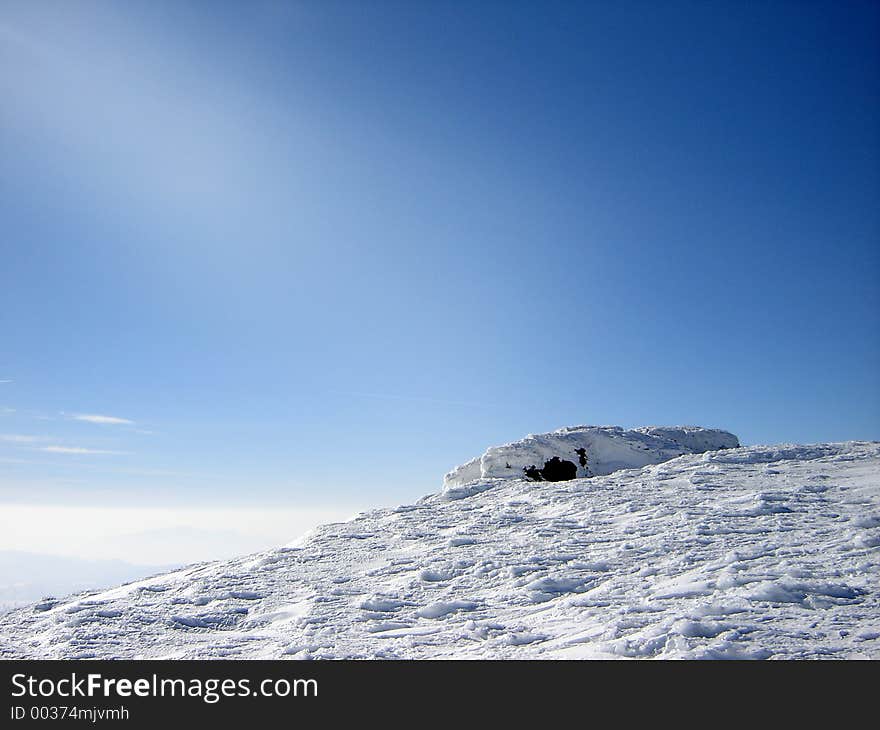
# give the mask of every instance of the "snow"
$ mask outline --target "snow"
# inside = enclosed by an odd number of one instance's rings
[[[578,658],[735,659],[880,658],[880,444],[875,442],[743,447],[692,453],[713,445],[729,446],[730,434],[697,430],[680,432],[676,447],[668,429],[576,429],[532,437],[493,451],[454,473],[474,475],[475,483],[447,483],[446,490],[409,505],[366,512],[348,522],[324,525],[292,545],[227,561],[198,564],[109,590],[87,592],[14,610],[0,617],[0,656],[11,658]],[[601,471],[623,462],[626,469],[588,478],[548,483],[495,476],[500,459],[544,456],[549,448],[587,442],[590,468]],[[649,445],[642,457],[632,443]],[[633,454],[649,460],[647,464],[632,463]]]
[[[482,456],[473,459],[447,473],[444,479],[444,488],[451,494],[461,494],[460,488],[466,485],[475,490],[474,481],[496,478],[508,479],[523,476],[523,468],[533,465],[540,467],[553,456],[576,464],[578,477],[605,475],[624,469],[637,468],[666,461],[684,454],[739,447],[739,440],[729,432],[692,426],[668,427],[647,427],[629,430],[614,426],[579,426],[561,429],[548,434],[530,435],[524,439],[501,446],[489,448]],[[585,450],[586,464],[581,464],[579,449]]]

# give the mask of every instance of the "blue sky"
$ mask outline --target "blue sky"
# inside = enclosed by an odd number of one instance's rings
[[[444,471],[492,444],[569,424],[701,424],[729,428],[746,443],[880,438],[880,95],[877,3],[155,2],[4,2],[0,7],[0,435],[0,501],[60,505],[260,505],[290,508],[363,507],[411,500],[437,487]]]

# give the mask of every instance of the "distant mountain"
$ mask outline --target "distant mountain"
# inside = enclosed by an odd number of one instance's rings
[[[168,570],[170,565],[141,566],[115,560],[90,560],[19,551],[0,550],[0,611],[33,602],[49,595],[63,596],[72,593],[103,588]]]
[[[39,658],[572,658],[880,658],[880,442],[736,447],[723,432],[635,430],[581,427],[529,438],[494,450],[448,481],[443,491],[408,505],[366,512],[348,522],[324,525],[288,546],[227,561],[203,563],[117,587],[24,607],[0,616],[0,656]],[[578,469],[606,470],[616,461],[622,469],[586,478]],[[511,476],[500,479],[493,470],[509,463]],[[651,457],[647,466],[630,461],[643,451]],[[532,466],[545,474],[521,471]]]

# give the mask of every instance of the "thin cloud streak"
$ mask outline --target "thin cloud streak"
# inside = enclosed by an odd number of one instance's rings
[[[0,434],[0,441],[10,443],[15,443],[22,444],[38,442],[47,440],[47,438],[42,436],[38,436],[15,434]]]
[[[108,450],[94,449],[79,447],[51,446],[48,446],[39,448],[39,450],[49,453],[81,455],[121,455],[131,453],[129,452],[116,451]]]
[[[135,422],[129,419],[111,416],[96,414],[75,414],[71,416],[72,420],[105,425],[134,425]]]

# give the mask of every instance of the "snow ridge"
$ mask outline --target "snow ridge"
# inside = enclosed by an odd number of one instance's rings
[[[199,564],[109,590],[50,600],[0,616],[0,656],[11,658],[606,658],[880,658],[880,442],[851,442],[834,444],[744,447],[679,456],[666,462],[595,477],[553,482],[490,478],[475,481],[455,500],[448,490],[413,504],[367,512],[348,522],[321,526],[295,545],[223,562]]]
[[[589,477],[609,474],[615,471],[660,463],[681,455],[736,447],[740,445],[737,437],[727,431],[691,426],[665,427],[645,427],[627,430],[617,426],[579,426],[563,428],[550,433],[528,436],[521,440],[488,449],[482,456],[473,459],[447,473],[444,478],[444,488],[453,489],[479,479],[523,477],[524,469],[532,465],[540,466],[553,457],[571,461],[576,468],[576,477]]]

